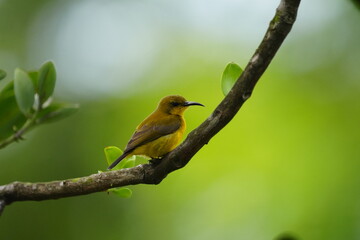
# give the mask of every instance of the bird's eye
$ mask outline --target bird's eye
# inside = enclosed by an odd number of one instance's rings
[[[171,102],[171,105],[175,107],[180,105],[180,103],[176,102]]]

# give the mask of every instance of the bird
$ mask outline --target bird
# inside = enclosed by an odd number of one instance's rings
[[[186,109],[190,106],[196,105],[205,107],[204,105],[197,102],[187,101],[184,97],[177,95],[171,95],[162,98],[159,103],[155,111],[153,112],[147,117],[137,126],[135,131],[127,144],[124,151],[121,156],[114,161],[108,168],[109,171],[116,166],[122,159],[135,155],[141,155],[146,156],[152,159],[160,159],[175,148],[181,140],[186,128],[186,123],[183,116]]]

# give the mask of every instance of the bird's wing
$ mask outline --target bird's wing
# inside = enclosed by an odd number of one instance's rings
[[[176,117],[177,118],[164,118],[160,120],[152,121],[144,124],[140,124],[128,143],[124,152],[125,153],[129,153],[138,147],[145,144],[155,140],[161,137],[172,133],[179,129],[181,125],[181,119]]]

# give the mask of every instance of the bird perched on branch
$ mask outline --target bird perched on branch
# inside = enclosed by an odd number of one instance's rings
[[[205,106],[196,102],[187,101],[184,97],[176,95],[172,95],[162,98],[156,110],[138,125],[135,132],[128,143],[122,155],[107,168],[109,170],[116,166],[122,159],[135,155],[144,155],[154,159],[162,157],[175,148],[180,141],[185,131],[186,125],[183,115],[185,110],[190,106],[194,105]]]

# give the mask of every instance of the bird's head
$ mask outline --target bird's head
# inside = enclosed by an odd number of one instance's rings
[[[187,101],[184,97],[177,95],[170,95],[172,96],[167,96],[161,99],[157,109],[158,110],[164,113],[176,115],[182,115],[185,110],[190,106],[194,105],[205,106],[201,104],[196,102]]]

